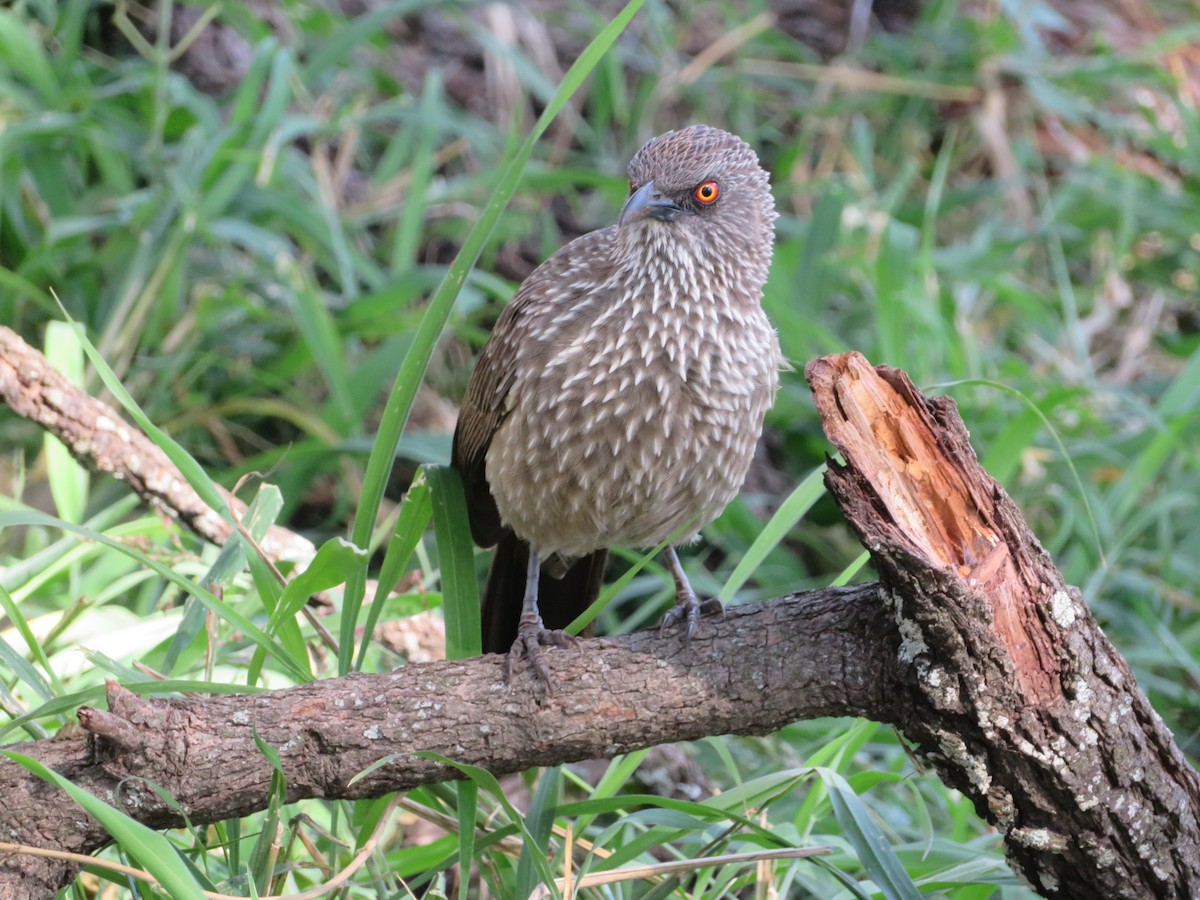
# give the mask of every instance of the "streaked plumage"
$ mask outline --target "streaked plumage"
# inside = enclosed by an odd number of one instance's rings
[[[466,486],[474,539],[484,547],[497,543],[508,529],[535,549],[547,572],[561,575],[575,560],[611,546],[651,547],[682,531],[686,541],[724,508],[741,487],[776,387],[781,360],[777,339],[759,303],[771,256],[775,213],[767,176],[750,147],[735,136],[705,125],[652,138],[628,165],[632,193],[621,223],[580,237],[563,247],[528,277],[501,316],[477,364],[460,415],[452,456]],[[717,199],[705,205],[696,192],[711,182]],[[536,652],[526,640],[513,648],[515,653]]]

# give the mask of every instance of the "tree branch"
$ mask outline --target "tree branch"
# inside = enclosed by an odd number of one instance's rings
[[[129,814],[156,828],[181,826],[181,818],[149,787],[153,783],[176,799],[194,825],[247,815],[264,807],[273,769],[255,746],[255,734],[278,751],[287,777],[289,802],[309,798],[363,798],[457,777],[457,769],[415,755],[424,750],[503,774],[538,766],[609,756],[659,744],[723,733],[765,734],[796,720],[828,715],[862,715],[883,719],[895,696],[884,646],[898,647],[897,630],[873,585],[796,596],[730,610],[724,621],[708,624],[686,649],[679,639],[660,641],[655,630],[609,639],[581,640],[577,646],[549,654],[554,693],[545,697],[526,671],[518,671],[510,688],[502,682],[503,656],[412,664],[384,675],[353,675],[255,695],[170,699],[145,699],[110,681],[107,711],[81,708],[79,722],[90,734],[17,745],[100,797],[118,798]],[[15,842],[87,853],[105,845],[108,835],[70,800],[13,763],[0,760],[0,834]],[[15,855],[0,859],[0,896],[39,897],[67,883],[76,867],[50,860]],[[396,759],[351,786],[353,776],[385,756]]]

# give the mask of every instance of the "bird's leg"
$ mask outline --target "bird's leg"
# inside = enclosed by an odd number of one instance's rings
[[[527,579],[521,615],[518,622],[517,637],[507,655],[505,663],[505,681],[510,680],[514,664],[522,657],[526,657],[548,690],[552,686],[548,665],[542,655],[542,646],[557,646],[562,647],[574,645],[576,639],[562,630],[551,630],[546,628],[538,609],[538,596],[540,569],[539,551],[530,547]]]
[[[664,552],[668,567],[673,577],[676,587],[676,604],[665,616],[660,627],[660,635],[665,634],[666,630],[682,621],[686,621],[685,643],[690,641],[694,635],[701,614],[723,617],[724,609],[720,601],[716,598],[701,602],[691,587],[673,545],[668,545]]]

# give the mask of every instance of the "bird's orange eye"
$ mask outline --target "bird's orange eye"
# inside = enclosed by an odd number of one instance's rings
[[[697,200],[706,205],[714,202],[717,198],[719,194],[719,189],[718,184],[714,181],[707,181],[698,186],[695,190],[694,194]]]

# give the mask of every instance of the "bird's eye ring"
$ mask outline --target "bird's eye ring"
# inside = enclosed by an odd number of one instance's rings
[[[717,198],[719,194],[719,185],[714,181],[706,181],[698,186],[694,191],[694,195],[699,202],[706,205],[712,204]]]

